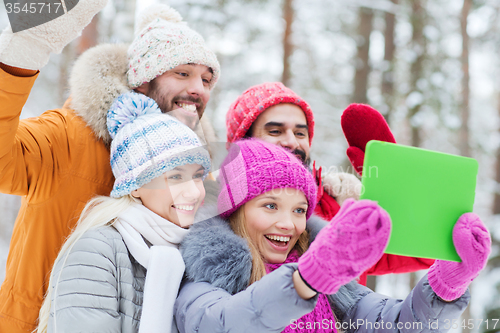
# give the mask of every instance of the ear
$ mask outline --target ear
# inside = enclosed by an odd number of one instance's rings
[[[137,92],[140,93],[141,93],[147,96],[148,96],[149,90],[149,82],[145,82],[147,83],[144,83],[138,87],[133,90]]]
[[[140,199],[140,194],[139,189],[135,189],[137,190],[133,190],[131,193],[131,196],[137,199]]]

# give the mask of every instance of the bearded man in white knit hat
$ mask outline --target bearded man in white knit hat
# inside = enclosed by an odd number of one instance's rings
[[[71,97],[62,108],[47,111],[34,119],[18,119],[40,70],[48,61],[51,53],[60,53],[64,46],[79,35],[95,14],[106,5],[107,0],[80,0],[75,6],[66,1],[64,14],[46,23],[19,31],[13,23],[0,34],[0,151],[0,192],[22,196],[22,205],[13,230],[6,270],[6,276],[0,290],[0,332],[30,332],[35,329],[39,310],[47,287],[49,274],[58,251],[75,224],[86,202],[96,195],[109,195],[114,181],[109,161],[109,149],[110,139],[106,124],[106,113],[117,96],[133,89],[154,99],[164,113],[168,112],[192,128],[198,123],[220,74],[220,67],[215,55],[206,45],[202,37],[186,25],[178,12],[165,5],[157,5],[146,10],[137,24],[136,35],[132,45],[100,45],[86,51],[75,63],[69,80]]]

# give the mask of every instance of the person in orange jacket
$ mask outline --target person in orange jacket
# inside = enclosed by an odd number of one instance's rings
[[[15,33],[8,27],[0,36],[0,151],[0,192],[22,196],[22,203],[13,231],[7,263],[5,279],[0,289],[0,332],[16,333],[33,331],[36,327],[39,312],[46,290],[53,263],[63,243],[72,230],[86,202],[96,195],[109,195],[114,181],[109,160],[110,139],[106,123],[107,111],[117,96],[132,89],[155,99],[163,113],[168,112],[192,128],[197,125],[220,73],[220,66],[214,53],[208,48],[200,35],[186,26],[178,12],[165,5],[155,5],[145,10],[137,26],[135,38],[131,45],[99,45],[83,53],[74,65],[70,79],[70,98],[62,108],[46,111],[38,117],[19,120],[20,114],[41,68],[47,63],[51,53],[58,53],[73,39],[78,36],[94,15],[106,5],[107,0],[80,0],[76,6],[62,16],[36,27]]]
[[[230,107],[226,115],[227,142],[234,142],[246,137],[256,137],[268,142],[282,146],[292,152],[307,166],[311,165],[310,150],[314,133],[314,115],[308,103],[290,89],[279,82],[268,82],[251,87],[241,94]],[[344,201],[349,198],[358,199],[361,188],[360,182],[354,175],[335,171],[322,176],[320,167],[317,171],[314,166],[312,170],[318,185],[317,203],[314,213],[325,220],[329,221],[336,215]],[[345,134],[351,147],[347,152],[350,160],[355,168],[362,164],[364,156],[356,150],[353,154],[352,141],[361,136],[364,144],[361,148],[364,152],[364,146],[369,139],[376,139],[388,141],[392,135],[382,116],[376,111],[364,109],[352,115],[347,109],[342,116],[342,125],[345,133],[345,125],[347,120],[350,130]],[[406,273],[429,268],[435,260],[385,254],[376,264],[361,275],[358,282],[366,286],[367,275],[381,275],[393,273]],[[356,125],[363,124],[362,128]]]

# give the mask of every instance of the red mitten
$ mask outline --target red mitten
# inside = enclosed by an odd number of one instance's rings
[[[377,140],[396,143],[395,139],[389,128],[387,123],[383,116],[376,110],[368,105],[362,104],[350,104],[344,111],[341,117],[341,124],[344,134],[349,145],[347,152],[348,158],[358,174],[362,176],[362,170],[364,159],[365,148],[367,143],[371,140]]]

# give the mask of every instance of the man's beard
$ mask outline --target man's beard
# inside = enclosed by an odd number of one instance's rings
[[[161,94],[159,89],[156,83],[156,80],[151,80],[149,90],[148,97],[152,98],[156,102],[162,113],[168,114],[178,119],[192,129],[194,129],[199,122],[199,120],[203,114],[205,107],[205,105],[200,97],[196,98],[188,95],[186,96],[174,96],[170,102],[165,94]],[[193,119],[196,117],[191,117],[188,121],[188,116],[183,117],[180,113],[176,112],[177,108],[175,106],[177,101],[187,101],[199,104],[197,108],[198,119]]]
[[[310,161],[310,157],[306,156],[306,152],[301,149],[297,148],[292,151],[289,151],[293,154],[299,159],[301,160],[305,167],[309,167]]]

